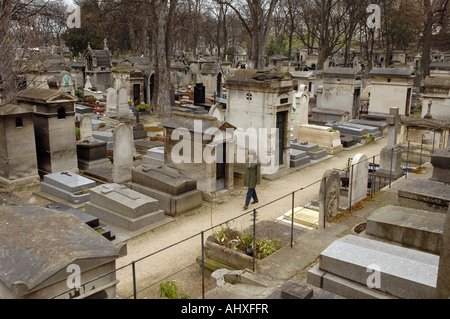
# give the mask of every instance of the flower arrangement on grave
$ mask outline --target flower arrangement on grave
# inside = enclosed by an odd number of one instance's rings
[[[364,134],[363,139],[366,143],[373,142],[375,138],[373,135],[369,134],[366,135],[365,136]]]
[[[86,97],[85,96],[85,101],[90,104],[95,104],[97,102],[97,98],[93,97],[95,96],[90,95]]]
[[[253,245],[253,233],[247,233],[243,234],[231,229],[227,225],[217,228],[213,229],[213,233],[214,237],[216,243],[220,245],[228,248],[232,250],[240,252],[246,254],[253,253],[252,249]],[[270,239],[267,237],[263,238],[255,238],[255,245],[256,246],[255,253],[255,257],[260,260],[270,255],[280,249],[284,246],[284,242],[278,238]]]

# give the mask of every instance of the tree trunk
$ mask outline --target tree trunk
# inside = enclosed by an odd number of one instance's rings
[[[172,32],[173,20],[172,14],[174,13],[173,6],[175,6],[177,0],[170,0],[170,9],[168,0],[161,0],[155,8],[157,17],[156,26],[155,60],[154,64],[155,70],[155,79],[154,102],[156,110],[159,112],[161,118],[169,115],[171,111],[171,95],[170,64],[170,57],[172,49],[173,36]]]
[[[424,25],[423,38],[422,56],[421,61],[421,65],[422,79],[423,79],[430,74],[431,52],[431,40],[432,32],[433,18],[433,14],[431,6],[431,0],[424,0],[424,9],[426,17]]]
[[[12,52],[11,42],[8,36],[9,28],[10,28],[12,0],[4,0],[0,5],[0,75],[0,88],[3,96],[0,96],[3,102],[0,105],[8,103],[13,100],[16,90],[15,79],[12,64]]]

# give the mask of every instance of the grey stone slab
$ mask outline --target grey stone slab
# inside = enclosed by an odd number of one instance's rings
[[[114,141],[113,137],[113,133],[111,132],[95,131],[97,132],[93,132],[92,135],[94,139],[107,142],[107,150],[112,150],[113,148]]]
[[[384,130],[389,125],[384,121],[375,121],[360,119],[352,119],[348,121],[351,123],[355,123],[365,125],[374,126],[372,127],[377,127],[381,130]]]
[[[311,160],[312,159],[308,156],[304,156],[304,157],[294,160],[290,160],[290,167],[298,167],[305,164],[309,163]]]
[[[197,190],[197,181],[186,177],[164,168],[157,168],[150,166],[144,165],[132,169],[132,182],[167,193],[171,195],[179,195],[189,191]]]
[[[91,121],[92,125],[92,129],[93,131],[97,131],[99,130],[102,123],[105,124],[104,128],[109,129],[111,127],[110,124],[104,121],[92,119]]]
[[[312,159],[315,160],[319,159],[328,155],[327,151],[324,149],[320,148],[316,148],[316,149],[307,152],[308,156]]]
[[[348,235],[335,241],[320,254],[320,268],[325,271],[363,285],[367,285],[371,274],[376,270],[379,276],[378,287],[373,288],[379,291],[400,298],[412,299],[419,298],[423,299],[434,298],[436,290],[436,284],[439,256],[374,240],[352,235]]]
[[[297,160],[306,156],[308,156],[307,155],[306,151],[301,151],[296,149],[292,149],[291,147],[290,152],[290,159],[293,160]]]
[[[73,193],[61,188],[56,187],[50,184],[43,182],[40,185],[41,192],[49,194],[66,201],[69,202],[76,204],[83,203],[89,201],[90,197],[90,193]]]
[[[202,196],[200,190],[195,190],[189,191],[179,195],[171,195],[161,191],[154,189],[135,183],[131,183],[131,188],[136,191],[144,194],[158,200],[160,205],[160,208],[164,210],[166,214],[174,217],[185,213],[196,208],[200,207],[202,204]]]
[[[298,142],[291,141],[291,149],[293,149],[303,151],[311,151],[315,149],[319,148],[318,144],[310,143],[309,142],[297,141]]]
[[[347,122],[342,122],[344,123],[340,123],[340,125],[347,127],[360,129],[365,130],[363,129],[367,130],[367,133],[370,134],[379,134],[380,132],[380,128],[378,127],[367,125],[357,123]]]
[[[398,202],[400,206],[415,208],[433,211],[437,212],[446,213],[450,202],[450,184],[438,181],[420,179],[408,181],[401,189],[398,189]]]
[[[288,281],[281,286],[281,298],[284,299],[308,299],[312,298],[313,294],[313,290],[309,285],[296,281]]]
[[[104,210],[116,213],[131,218],[138,218],[144,216],[149,213],[159,210],[159,202],[155,199],[132,190],[122,185],[112,183],[110,184],[105,184],[95,187],[90,190],[90,203],[103,208]]]
[[[164,210],[159,210],[150,212],[144,215],[134,218],[129,216],[125,216],[117,212],[111,211],[100,206],[94,204],[88,201],[85,206],[85,211],[90,214],[99,217],[103,221],[129,230],[134,231],[162,220],[165,217]]]
[[[55,210],[69,214],[75,216],[84,222],[91,227],[95,227],[100,225],[98,217],[91,215],[74,208],[62,203],[54,203],[43,206],[44,207],[50,209]]]
[[[319,268],[319,264],[317,264],[308,271],[307,276],[307,282],[314,286],[347,299],[397,299],[393,297],[352,281],[332,274],[324,271]]]
[[[44,175],[44,178],[43,182],[47,184],[51,185],[56,188],[62,189],[68,192],[73,193],[80,192],[85,188],[89,188],[97,186],[96,185],[95,181],[91,180],[87,178],[74,173],[72,172],[64,171],[61,172]]]
[[[443,228],[445,220],[445,214],[397,206],[388,205],[375,210],[367,220],[366,227],[366,234],[420,249],[434,253],[439,253],[442,240]]]
[[[363,136],[367,134],[369,134],[368,133],[367,129],[357,128],[353,127],[345,126],[341,124],[335,124],[337,125],[333,125],[333,129],[336,130],[337,130],[342,134],[347,134],[359,136]]]

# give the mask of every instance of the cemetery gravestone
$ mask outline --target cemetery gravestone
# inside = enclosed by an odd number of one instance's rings
[[[121,123],[115,128],[113,133],[114,135],[113,167],[112,172],[112,179],[114,183],[123,183],[131,180],[131,170],[133,167],[133,136],[131,128],[126,123]]]
[[[89,194],[88,190],[96,185],[95,181],[89,179],[74,173],[67,171],[62,172],[44,175],[44,181],[40,184],[41,192],[49,194],[55,196],[73,204],[77,204],[85,202],[89,200]]]
[[[338,172],[331,170],[327,170],[324,175],[321,182],[319,196],[319,228],[325,228],[326,222],[328,219],[334,216],[339,213],[340,184],[341,184],[340,178],[340,174]]]
[[[121,87],[118,89],[117,96],[116,117],[119,118],[128,118],[130,113],[130,109],[128,103],[128,95],[127,90],[125,87]]]
[[[349,189],[348,196],[350,205],[353,205],[357,203],[367,197],[368,173],[369,163],[366,155],[359,153],[353,158],[352,162],[352,166],[350,169],[350,176]]]
[[[117,102],[117,91],[113,88],[108,88],[107,91],[106,111],[106,115],[109,116],[116,116]]]
[[[80,140],[83,141],[91,141],[94,139],[92,133],[92,126],[91,117],[87,115],[83,115],[81,118],[80,123]]]

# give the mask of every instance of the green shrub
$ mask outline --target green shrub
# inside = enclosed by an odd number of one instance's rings
[[[181,295],[179,295],[179,287],[175,283],[167,281],[164,282],[160,284],[159,295],[162,299],[164,297],[168,299],[189,299],[189,297],[186,293],[182,292],[181,291]]]

